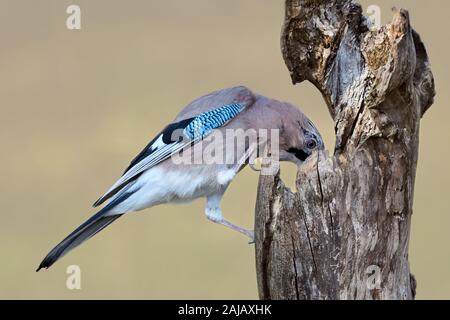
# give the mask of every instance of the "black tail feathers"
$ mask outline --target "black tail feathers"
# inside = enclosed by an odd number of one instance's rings
[[[40,264],[36,271],[36,272],[43,268],[48,268],[56,262],[60,258],[68,252],[73,249],[99,232],[120,217],[123,214],[105,216],[103,209],[81,225],[62,241],[50,251]]]

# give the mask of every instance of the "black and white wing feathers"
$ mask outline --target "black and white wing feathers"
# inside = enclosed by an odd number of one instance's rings
[[[202,113],[194,117],[170,124],[146,146],[130,164],[120,179],[101,197],[92,206],[97,207],[116,194],[131,182],[137,179],[142,173],[172,156],[190,145],[194,144],[208,135],[215,129],[224,125],[230,121],[244,110],[244,105],[239,103],[225,105]]]

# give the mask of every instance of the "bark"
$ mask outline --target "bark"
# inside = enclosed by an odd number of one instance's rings
[[[359,5],[350,0],[287,0],[285,18],[282,35],[282,52],[294,84],[308,80],[320,90],[335,124],[336,144],[333,156],[325,152],[315,153],[298,169],[295,193],[286,188],[278,176],[260,176],[255,219],[257,279],[260,299],[413,299],[415,294],[415,278],[411,275],[408,260],[408,246],[413,205],[414,185],[418,155],[420,119],[432,104],[434,95],[434,82],[425,48],[418,34],[411,28],[408,11],[395,9],[392,23],[372,31]]]

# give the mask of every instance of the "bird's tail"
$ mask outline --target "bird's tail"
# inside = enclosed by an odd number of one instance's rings
[[[60,258],[71,250],[90,238],[113,222],[123,214],[111,215],[105,215],[105,207],[81,225],[69,235],[50,251],[40,264],[36,271],[38,271],[42,268],[48,268],[56,262]]]

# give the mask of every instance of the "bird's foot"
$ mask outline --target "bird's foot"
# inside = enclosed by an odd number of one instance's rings
[[[244,229],[239,227],[237,228],[241,229],[236,231],[240,232],[245,235],[249,238],[249,240],[248,244],[254,244],[255,242],[255,235],[253,230]]]
[[[208,216],[209,220],[213,221],[214,222],[225,226],[242,234],[246,236],[250,239],[248,243],[250,244],[254,244],[255,240],[254,231],[243,228],[236,225],[222,218],[219,218]]]
[[[255,238],[254,231],[252,231],[248,230],[251,232],[251,236],[249,236],[250,240],[249,240],[248,244],[255,244]]]
[[[253,171],[258,172],[262,171],[262,169],[257,167],[255,163],[249,163],[249,166]]]

